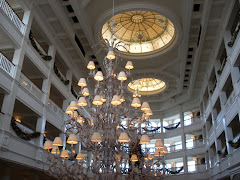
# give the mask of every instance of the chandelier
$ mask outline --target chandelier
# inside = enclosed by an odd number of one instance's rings
[[[103,61],[105,72],[97,71],[94,62],[90,61],[86,67],[90,70],[88,79],[80,78],[78,84],[81,88],[77,102],[72,100],[65,112],[70,117],[65,121],[64,128],[64,133],[66,137],[66,143],[71,146],[71,150],[66,150],[66,146],[60,137],[56,137],[53,142],[49,141],[45,141],[43,148],[48,151],[47,163],[44,165],[44,169],[47,174],[53,177],[64,180],[73,179],[73,180],[88,179],[110,180],[117,179],[162,179],[166,178],[169,172],[165,166],[164,154],[168,153],[166,146],[164,146],[161,140],[156,140],[154,154],[150,154],[149,150],[146,145],[151,143],[147,133],[154,132],[160,128],[149,129],[150,123],[150,116],[153,115],[148,102],[141,103],[141,95],[139,91],[141,84],[137,79],[132,86],[135,90],[132,97],[125,92],[127,88],[126,80],[131,77],[131,71],[134,67],[132,62],[128,61],[125,66],[125,71],[118,71],[119,64],[121,60],[115,53],[121,44],[114,39],[110,42],[105,40],[108,47],[108,52]],[[91,96],[87,86],[87,82],[94,78],[95,87]],[[81,146],[81,150],[88,151],[86,158],[81,152],[75,153],[75,146]],[[125,120],[126,124],[121,123]],[[113,9],[113,17],[114,15],[114,7]]]

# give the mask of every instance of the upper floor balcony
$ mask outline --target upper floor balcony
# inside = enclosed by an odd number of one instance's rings
[[[0,8],[4,13],[11,21],[19,31],[23,34],[24,34],[25,30],[25,25],[14,11],[7,1],[5,0],[0,0]]]

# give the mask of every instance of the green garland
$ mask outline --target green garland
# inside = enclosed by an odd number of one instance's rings
[[[237,142],[234,143],[233,141],[229,141],[229,143],[232,147],[236,149],[240,147],[240,137]]]
[[[44,60],[48,61],[52,59],[52,57],[47,55],[44,55],[40,49],[39,51],[39,48],[37,46],[35,40],[34,42],[34,38],[32,32],[30,31],[29,35],[29,39],[31,43],[34,48]]]
[[[217,151],[218,155],[222,158],[225,158],[228,154],[227,147],[226,146],[224,153],[223,153],[220,151],[221,150]]]
[[[217,72],[220,76],[221,75],[227,61],[227,57],[225,57],[223,62],[220,68]]]
[[[64,84],[67,85],[69,84],[69,80],[65,80],[65,79],[60,73],[58,69],[55,64],[54,62],[54,67],[53,68],[55,73]]]
[[[11,122],[11,127],[17,135],[19,137],[22,139],[26,140],[27,141],[28,141],[34,138],[38,138],[41,134],[40,132],[36,132],[28,134],[22,131],[17,125],[15,119],[12,119]]]

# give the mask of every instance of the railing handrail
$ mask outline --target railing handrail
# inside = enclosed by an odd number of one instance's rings
[[[62,108],[61,108],[57,105],[49,98],[48,103],[48,105],[50,108],[51,109],[54,111],[54,108],[55,106],[57,109],[61,114],[60,115],[59,113],[60,117],[64,118],[64,112]],[[51,108],[51,103],[53,105]],[[55,110],[55,112],[56,112],[56,111]],[[53,106],[54,106],[54,107],[53,107]]]
[[[42,89],[41,91],[31,80],[30,80],[22,73],[21,72],[20,77],[20,83],[23,87],[27,87],[29,83],[30,87],[29,91],[39,98],[40,101],[43,95]],[[37,93],[34,93],[34,91],[37,91]],[[25,85],[24,82],[28,83]],[[23,79],[23,82],[21,82],[22,81]]]
[[[5,55],[0,52],[0,67],[11,76],[13,77],[14,71],[13,69],[15,68],[15,65],[10,61],[8,59]]]
[[[13,9],[8,2],[4,0],[0,0],[0,7],[3,11],[10,19],[14,24],[20,31],[23,35],[24,32],[24,29],[25,25],[14,10]]]

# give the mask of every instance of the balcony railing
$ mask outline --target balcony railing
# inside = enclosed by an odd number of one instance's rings
[[[2,69],[12,77],[13,77],[15,69],[15,67],[1,52],[0,54],[0,68]]]
[[[10,19],[20,32],[23,34],[25,29],[25,25],[24,24],[17,15],[9,4],[4,0],[0,0],[0,7],[3,11]]]
[[[193,173],[201,172],[205,172],[206,170],[206,164],[197,164],[193,165],[188,165],[188,172]]]
[[[193,141],[187,141],[186,144],[186,149],[191,149],[203,146],[204,144],[203,145],[203,140],[195,140]]]
[[[48,107],[56,114],[62,118],[64,118],[64,113],[62,109],[58,106],[51,100],[49,99],[48,103]]]
[[[42,100],[43,92],[32,82],[24,75],[22,73],[20,76],[20,81],[19,79],[21,86],[22,86],[26,89],[32,94],[36,97],[41,101]]]

